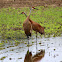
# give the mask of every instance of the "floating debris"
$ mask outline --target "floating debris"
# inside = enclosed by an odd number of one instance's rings
[[[14,49],[9,50],[12,51],[14,51]]]
[[[9,46],[6,48],[14,47],[16,46]]]
[[[20,47],[18,48],[22,48],[24,47]]]
[[[3,43],[5,43],[5,41],[0,41]]]
[[[32,43],[34,43],[33,41]]]
[[[39,44],[41,44],[40,42]]]
[[[55,48],[54,51],[56,50]]]
[[[9,60],[12,60],[12,58],[9,58]]]
[[[0,60],[4,60],[7,56],[3,56],[5,57],[0,58]]]
[[[28,44],[26,42],[23,44]]]
[[[2,50],[6,48],[0,47],[0,50]]]
[[[33,45],[28,45],[25,47],[29,47]]]
[[[19,58],[17,59],[23,59],[21,58],[23,57]]]

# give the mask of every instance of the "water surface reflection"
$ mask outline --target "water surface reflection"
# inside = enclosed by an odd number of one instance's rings
[[[42,62],[61,62],[62,60],[62,37],[58,37],[44,38],[39,38],[41,37],[37,38],[37,53],[40,53],[42,48],[42,50],[45,50],[45,54],[44,57],[39,61]],[[0,62],[24,62],[25,57],[27,53],[28,47],[27,46],[27,42],[28,44],[27,40],[23,39],[25,40],[17,40],[21,43],[19,44],[16,46],[15,47],[15,43],[13,40],[13,44],[5,43],[3,47],[0,47],[5,49],[0,50]],[[30,47],[29,48],[29,52],[31,52],[30,55],[32,54],[31,58],[32,57],[33,58],[36,54],[36,39],[30,39],[29,41]],[[8,39],[8,41],[9,41],[9,40]],[[4,58],[4,59],[3,60],[3,58]]]
[[[41,60],[43,58],[45,54],[45,50],[42,50],[34,55],[33,57],[32,52],[28,52],[30,51],[28,50],[25,56],[24,62],[37,62]]]

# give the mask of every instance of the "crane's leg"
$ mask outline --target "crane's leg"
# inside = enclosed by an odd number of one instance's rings
[[[36,33],[36,54],[37,52],[37,31]]]
[[[44,33],[44,38],[45,36],[45,31]]]
[[[29,36],[27,36],[28,42],[28,51],[29,49]]]

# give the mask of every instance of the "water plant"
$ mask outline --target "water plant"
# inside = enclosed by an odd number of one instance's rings
[[[4,8],[0,9],[0,35],[2,39],[15,39],[13,40],[17,39],[26,38],[26,37],[23,30],[23,23],[26,18],[25,15],[19,15],[22,11],[27,12],[25,13],[29,14],[29,8],[23,7],[25,8],[18,9],[20,8],[15,9],[10,7],[8,8]],[[57,7],[53,8],[55,7],[49,7],[45,8],[42,6],[38,6],[40,7],[36,7],[40,9],[37,11],[38,10],[32,11],[30,18],[34,21],[38,23],[42,26],[45,27],[45,34],[46,36],[44,37],[50,37],[50,35],[53,35],[53,37],[58,36],[60,36],[62,33],[62,7]],[[36,34],[35,33],[34,30],[32,35]],[[20,30],[19,30],[15,28],[20,28]],[[17,30],[14,30],[15,29]]]

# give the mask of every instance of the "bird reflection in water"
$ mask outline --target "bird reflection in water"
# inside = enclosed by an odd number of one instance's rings
[[[25,56],[24,62],[37,62],[41,60],[44,56],[45,54],[45,50],[41,50],[38,54],[37,52],[34,56],[32,56],[32,52],[28,52],[30,51],[28,50]]]
[[[28,52],[30,51],[28,50],[25,56],[24,62],[33,62],[32,59],[32,52]]]

